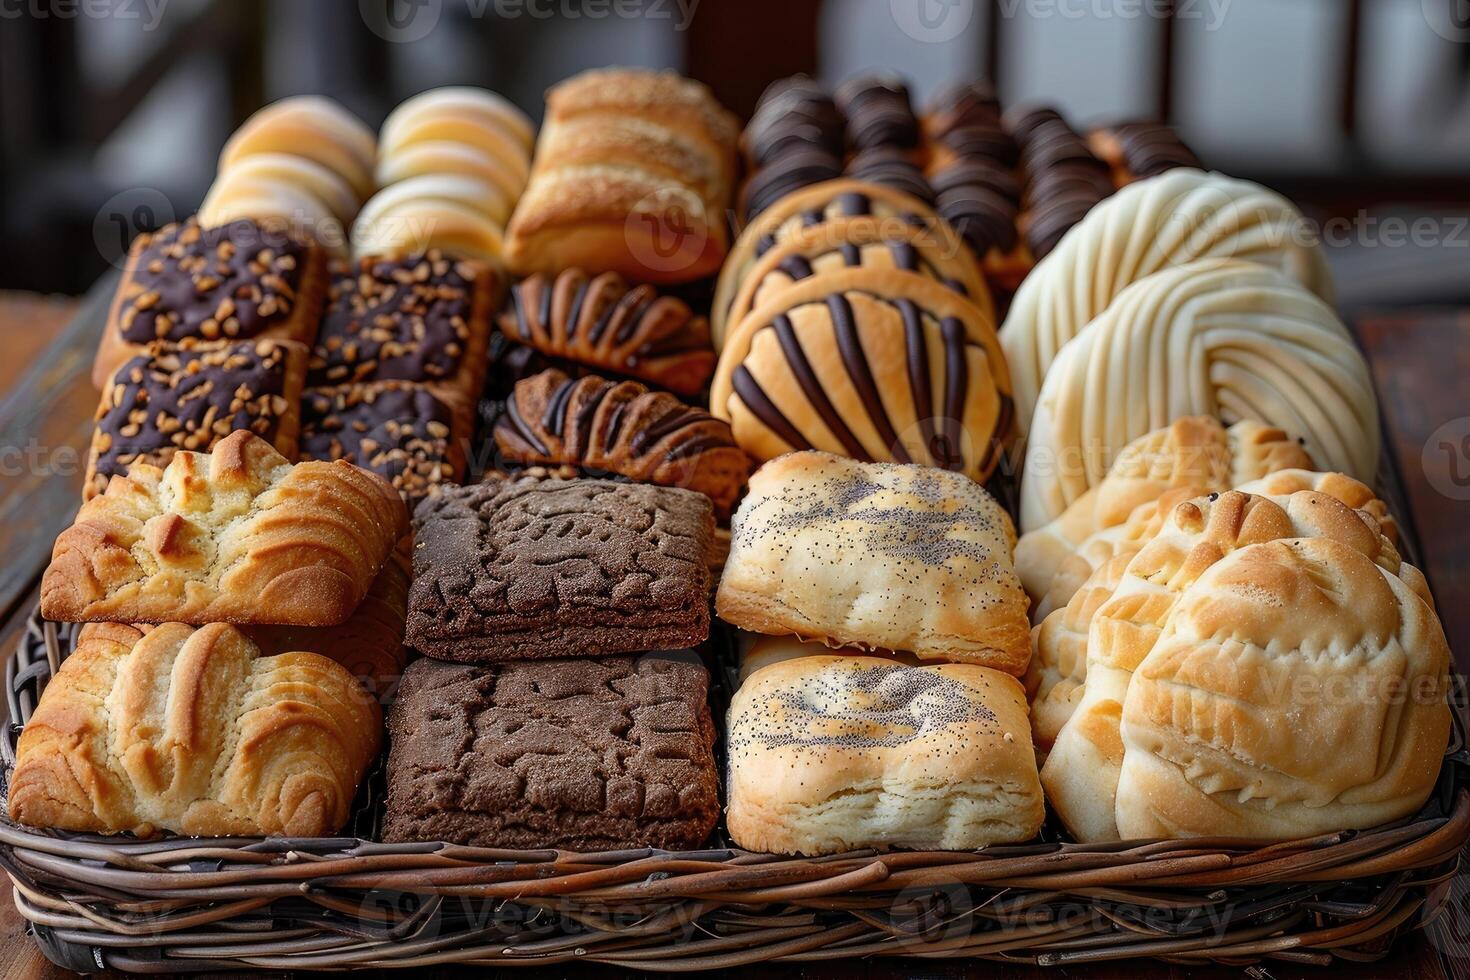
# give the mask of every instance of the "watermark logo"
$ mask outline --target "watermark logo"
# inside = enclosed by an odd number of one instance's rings
[[[1424,445],[1421,457],[1422,466],[1428,483],[1443,496],[1456,501],[1470,501],[1470,417],[1461,417],[1445,423],[1434,431]]]
[[[365,25],[377,36],[391,43],[412,43],[426,38],[438,24],[443,14],[443,0],[359,0],[359,10]]]
[[[646,269],[662,276],[676,276],[690,270],[707,252],[709,224],[700,205],[693,203],[670,199],[663,195],[650,195],[637,203],[631,210],[625,222],[624,235],[630,256]]]
[[[138,234],[156,229],[174,221],[176,216],[169,198],[157,188],[129,188],[116,194],[99,209],[93,223],[93,240],[99,255],[114,267],[121,268],[125,265],[132,241]]]
[[[506,21],[522,19],[574,21],[578,20],[639,19],[670,21],[677,32],[689,30],[700,0],[454,0],[453,13],[475,21],[491,17]],[[437,27],[445,12],[445,0],[359,0],[359,10],[364,23],[380,38],[393,43],[413,43],[426,37]]]
[[[1426,22],[1435,33],[1447,40],[1457,43],[1470,43],[1470,0],[1421,0],[1422,13]]]
[[[150,32],[158,28],[163,19],[168,0],[0,0],[0,20],[12,20],[26,18],[37,20],[50,19],[68,20],[73,19],[132,21],[139,22],[143,31]]]
[[[963,33],[972,21],[974,12],[974,0],[890,0],[890,11],[895,22],[902,32],[914,40],[925,43],[943,43],[955,40]]]

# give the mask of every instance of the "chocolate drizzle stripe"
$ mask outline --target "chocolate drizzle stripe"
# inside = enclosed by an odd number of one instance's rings
[[[542,421],[542,427],[547,431],[560,434],[564,430],[566,407],[577,382],[569,378],[561,382],[549,400]]]
[[[712,434],[706,434],[685,440],[666,453],[666,459],[672,462],[701,454],[709,450],[734,447],[733,440]]]
[[[944,317],[941,322],[941,331],[946,353],[946,390],[944,415],[941,421],[945,431],[944,458],[936,458],[936,464],[947,469],[958,469],[963,467],[963,447],[961,436],[968,385],[968,365],[966,357],[966,339],[964,325],[956,317]]]
[[[851,191],[840,194],[835,200],[839,210],[840,214],[847,216],[866,215],[872,213],[872,206],[870,198],[865,194],[859,192]]]
[[[917,251],[911,242],[904,241],[894,241],[889,244],[894,266],[898,268],[909,271],[918,271],[919,259]]]
[[[805,279],[813,274],[812,266],[806,257],[794,254],[784,257],[777,267],[793,280]]]
[[[919,421],[921,439],[926,451],[933,455],[934,446],[933,419],[934,410],[927,345],[921,314],[912,300],[902,298],[894,301],[904,324],[906,357],[916,416]]]
[[[834,408],[808,360],[788,316],[782,313],[774,318],[772,325],[789,368],[806,397],[828,428],[853,458],[865,460],[872,458]]]
[[[550,332],[552,303],[554,292],[554,281],[542,281],[542,289],[538,311],[539,321],[538,325],[545,336],[549,336]]]
[[[580,456],[585,456],[590,448],[595,419],[598,409],[615,386],[614,383],[593,378],[583,379],[589,386],[596,385],[596,391],[586,398],[580,407],[576,417],[576,427],[579,446],[571,447]],[[563,433],[564,445],[570,442],[569,433]]]
[[[513,392],[506,402],[506,418],[516,433],[533,448],[535,452],[544,457],[550,456],[550,451],[535,432],[526,422],[520,412],[517,398]]]
[[[527,319],[522,288],[518,286],[511,291],[511,298],[517,326],[518,338],[523,341],[530,339],[531,333]]]
[[[569,336],[575,336],[580,330],[580,317],[585,300],[590,291],[591,280],[586,280],[579,284],[573,299],[566,321]]]
[[[587,333],[587,341],[594,346],[598,343],[608,327],[613,317],[626,301],[631,293],[626,293],[614,303],[607,306]]]
[[[899,463],[912,462],[904,446],[898,440],[883,404],[860,341],[852,307],[845,295],[830,295],[826,300],[839,350],[850,380],[858,393],[870,420],[877,431],[879,438]]]
[[[611,452],[617,441],[628,400],[621,400],[614,405],[603,440],[603,446],[604,452]]]
[[[732,378],[732,386],[737,395],[755,416],[770,430],[795,450],[806,450],[814,448],[794,427],[771,401],[743,363],[735,371]]]
[[[703,420],[704,413],[687,407],[680,407],[667,413],[654,423],[641,429],[631,441],[631,447],[637,454],[642,454],[652,449],[665,438],[688,426],[697,424]]]
[[[846,266],[851,267],[857,267],[863,265],[863,258],[861,249],[855,244],[851,242],[842,242],[839,247],[840,253]]]
[[[629,301],[631,297],[638,297],[630,302],[631,307],[615,332],[613,340],[615,345],[625,344],[637,330],[643,317],[656,298],[654,290],[635,288],[625,295],[620,303]]]

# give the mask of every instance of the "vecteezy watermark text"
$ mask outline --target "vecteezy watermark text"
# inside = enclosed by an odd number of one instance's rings
[[[169,0],[0,0],[0,20],[33,19],[108,19],[141,22],[144,31],[153,31],[161,23]]]
[[[378,36],[390,42],[409,43],[421,40],[432,32],[448,9],[476,20],[492,16],[504,20],[522,19],[575,21],[579,20],[636,19],[667,21],[679,32],[689,29],[701,0],[385,0],[359,0],[359,9],[364,23]]]

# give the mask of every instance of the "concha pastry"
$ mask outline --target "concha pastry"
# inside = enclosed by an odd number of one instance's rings
[[[696,315],[687,303],[675,297],[662,295],[651,285],[630,286],[618,273],[609,272],[594,276],[580,269],[568,269],[553,277],[536,274],[513,287],[509,307],[499,318],[500,331],[508,338],[546,354],[617,374],[635,378],[687,397],[700,393],[716,364],[706,318]]]
[[[1048,750],[1082,696],[1086,675],[1086,652],[1091,621],[1100,606],[1113,596],[1132,557],[1151,542],[1178,505],[1208,492],[1180,486],[1166,491],[1155,500],[1139,505],[1124,523],[1104,529],[1089,537],[1061,564],[1052,588],[1035,612],[1040,625],[1032,633],[1033,652],[1025,683],[1032,701],[1034,737],[1039,747]],[[1390,542],[1396,542],[1396,528],[1384,504],[1368,486],[1342,474],[1295,470],[1282,470],[1234,489],[1263,497],[1284,498],[1300,491],[1320,492],[1372,517]]]
[[[959,471],[980,481],[988,477],[1000,460],[1011,423],[1010,383],[1000,348],[984,310],[943,286],[912,272],[858,268],[827,273],[792,285],[733,328],[722,351],[711,389],[711,412],[730,421],[738,444],[759,461],[794,450],[819,449],[860,460],[926,464]]]
[[[634,481],[695,490],[711,498],[718,520],[727,520],[749,474],[749,460],[733,441],[728,424],[666,392],[652,391],[633,381],[614,382],[593,376],[573,379],[554,369],[518,382],[494,431],[498,450],[517,464],[546,466],[573,465],[583,472],[620,474]]]
[[[1216,418],[1205,416],[1184,416],[1133,441],[1123,448],[1103,479],[1066,508],[1056,519],[1021,537],[1016,550],[1016,568],[1029,595],[1036,601],[1049,591],[1058,568],[1090,535],[1126,522],[1139,506],[1154,501],[1166,490],[1181,488],[1192,491],[1185,498],[1230,489],[1282,468],[1312,469],[1313,462],[1304,449],[1279,429],[1246,419],[1226,429]]]
[[[1367,365],[1349,333],[1331,307],[1280,272],[1256,263],[1211,259],[1156,273],[1126,289],[1052,364],[1032,418],[1021,490],[1021,524],[1027,533],[1055,519],[1103,478],[1115,455],[1131,441],[1184,415],[1212,415],[1228,423],[1252,418],[1278,427],[1299,440],[1318,466],[1370,481],[1378,460],[1378,410]]]
[[[799,280],[833,270],[852,267],[900,269],[915,272],[958,291],[995,316],[992,298],[978,266],[951,229],[942,223],[929,227],[882,221],[869,216],[836,219],[800,231],[765,252],[746,275],[726,319],[727,325],[737,323],[752,309],[768,302],[782,289]]]
[[[1155,272],[1206,258],[1237,258],[1276,268],[1330,303],[1333,291],[1323,252],[1315,241],[1304,238],[1304,218],[1290,202],[1258,184],[1182,167],[1150,179],[1135,182],[1092,208],[1022,283],[1007,314],[1002,337],[1016,383],[1019,427],[1024,434],[1048,369],[1064,345],[1107,308],[1127,286]]]
[[[1060,819],[1080,841],[1118,840],[1115,807],[1124,752],[1118,724],[1131,678],[1158,641],[1178,601],[1211,566],[1236,549],[1284,539],[1331,538],[1402,579],[1407,589],[1429,601],[1424,576],[1401,559],[1374,519],[1325,494],[1306,491],[1275,499],[1231,491],[1179,504],[1156,537],[1131,560],[1112,596],[1099,606],[1088,630],[1085,692],[1058,735],[1043,769],[1043,783]],[[1213,628],[1217,637],[1260,634],[1262,619],[1225,617]],[[1247,596],[1251,588],[1264,595],[1281,583],[1269,577],[1234,589],[1235,601],[1247,606],[1263,605]],[[1325,645],[1338,625],[1330,619],[1313,625]],[[1285,635],[1289,641],[1302,634],[1300,625]],[[1231,600],[1222,597],[1221,614]]]
[[[1381,825],[1414,814],[1435,787],[1450,732],[1449,652],[1441,624],[1400,568],[1399,576],[1343,542],[1321,538],[1260,544],[1237,551],[1218,562],[1182,596],[1159,639],[1139,666],[1123,706],[1122,754],[1116,815],[1119,833],[1127,838],[1221,836],[1284,840]]]
[[[720,272],[711,309],[711,328],[717,347],[722,346],[727,330],[735,325],[727,320],[737,294],[751,269],[766,252],[792,236],[835,219],[865,216],[878,220],[885,228],[917,227],[933,229],[944,224],[932,208],[920,200],[893,188],[851,179],[838,179],[815,184],[780,199],[747,225],[734,243]]]

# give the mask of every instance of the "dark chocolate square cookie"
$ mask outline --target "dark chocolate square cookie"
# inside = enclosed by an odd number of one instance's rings
[[[434,492],[440,485],[461,479],[465,452],[453,434],[453,413],[424,385],[394,381],[368,385],[354,384],[305,391],[302,401],[301,458],[328,461],[345,459],[388,479],[411,502]]]
[[[425,655],[460,662],[482,663],[516,659],[590,656],[694,646],[708,638],[708,561],[714,528],[709,498],[689,490],[592,480],[518,480],[449,488],[417,505],[414,577],[406,642]]]
[[[707,702],[708,674],[690,654],[521,662],[476,667],[421,659],[409,667],[389,716],[390,745],[383,837],[385,841],[441,840],[476,846],[515,848],[561,848],[590,851],[646,847],[687,850],[703,844],[718,818],[718,778],[713,753],[715,730]]]
[[[132,463],[141,461],[164,467],[178,450],[209,452],[220,439],[239,429],[249,430],[270,443],[288,459],[296,459],[299,424],[299,406],[308,352],[301,343],[262,339],[237,343],[208,345],[186,349],[157,344],[123,363],[106,386],[96,415],[85,491],[87,498],[104,490],[110,477],[125,474]]]

